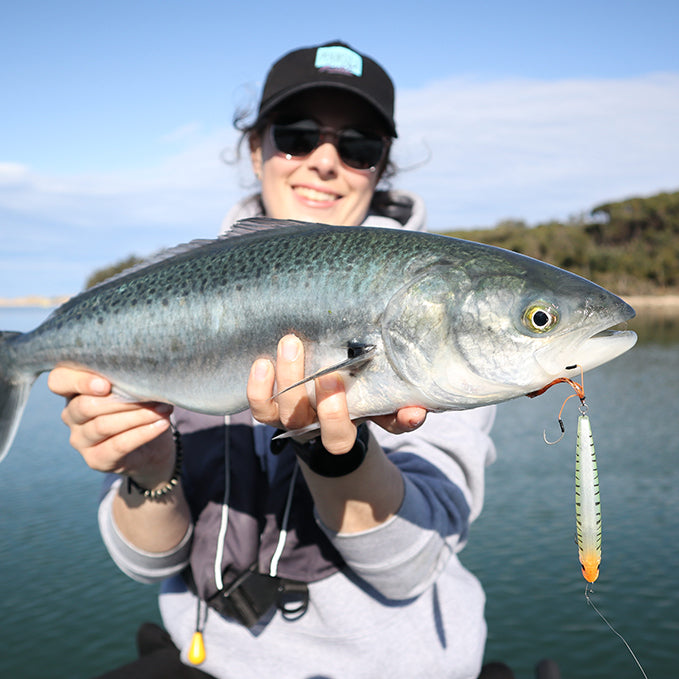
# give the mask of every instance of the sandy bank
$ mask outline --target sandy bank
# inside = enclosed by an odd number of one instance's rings
[[[624,300],[634,308],[638,313],[647,314],[679,315],[679,294],[661,294],[657,295],[624,296]]]
[[[56,296],[52,297],[36,296],[23,296],[25,297],[7,298],[0,298],[0,308],[24,308],[31,307],[46,308],[58,306],[62,304],[70,298],[67,296]]]

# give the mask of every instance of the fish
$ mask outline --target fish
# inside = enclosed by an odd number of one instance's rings
[[[314,405],[314,377],[324,372],[340,371],[344,380],[350,416],[355,419],[391,413],[404,406],[420,406],[432,411],[461,410],[505,401],[531,392],[558,376],[567,374],[572,363],[589,370],[622,354],[636,343],[635,332],[613,328],[634,316],[634,310],[618,296],[574,274],[515,252],[445,235],[376,227],[348,227],[261,218],[239,221],[226,236],[184,244],[79,294],[55,309],[41,325],[28,333],[0,332],[0,461],[9,451],[32,385],[39,374],[61,365],[88,370],[106,377],[119,397],[140,402],[164,402],[202,413],[224,415],[247,409],[246,386],[251,365],[259,357],[275,358],[278,339],[292,332],[305,344],[305,386]]]

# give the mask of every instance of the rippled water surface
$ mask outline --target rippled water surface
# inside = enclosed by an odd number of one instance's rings
[[[63,402],[49,392],[43,376],[33,390],[15,445],[0,469],[0,677],[28,679],[63,678],[86,679],[129,660],[134,653],[134,632],[143,619],[159,620],[155,587],[130,582],[108,559],[97,532],[95,515],[101,477],[87,468],[67,442],[67,430],[58,418]],[[499,459],[488,469],[486,506],[460,558],[479,576],[487,593],[488,659],[501,659],[512,666],[518,679],[533,677],[533,665],[544,656],[558,660],[564,679],[610,678],[631,679],[641,676],[624,646],[586,604],[574,540],[574,444],[577,409],[572,399],[564,412],[566,435],[560,444],[549,447],[541,441],[544,427],[553,438],[558,432],[556,415],[569,389],[561,386],[535,400],[522,399],[499,406],[494,433]],[[629,354],[584,376],[599,466],[603,517],[603,559],[600,578],[594,585],[594,601],[634,649],[650,677],[661,679],[678,676],[679,643],[679,431],[679,335],[675,324],[640,325],[642,342]],[[0,328],[23,330],[36,326],[43,312],[0,310]]]

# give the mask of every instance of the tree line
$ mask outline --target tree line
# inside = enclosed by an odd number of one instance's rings
[[[545,261],[585,277],[619,294],[651,294],[679,292],[679,192],[665,192],[646,198],[637,197],[599,205],[586,216],[563,223],[554,221],[530,227],[521,221],[505,221],[490,229],[449,231],[448,235],[498,246]]]
[[[646,198],[637,197],[598,205],[587,215],[564,223],[553,221],[530,227],[523,221],[512,220],[504,221],[489,229],[449,231],[446,235],[498,246],[545,261],[580,275],[618,294],[625,295],[679,292],[679,192],[662,193]],[[87,288],[143,260],[134,255],[121,262],[96,271],[87,279]]]

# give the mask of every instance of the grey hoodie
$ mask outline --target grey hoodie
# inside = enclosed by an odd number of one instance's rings
[[[166,554],[150,554],[138,551],[119,534],[112,517],[111,502],[119,480],[114,481],[100,504],[99,519],[103,539],[114,561],[127,575],[143,582],[162,582],[159,602],[163,621],[184,659],[196,625],[198,598],[187,589],[182,573],[190,565],[200,593],[207,596],[254,557],[261,571],[309,582],[309,607],[303,616],[293,621],[274,609],[251,630],[203,605],[206,659],[200,668],[218,678],[343,679],[412,679],[416,677],[475,679],[480,670],[485,642],[484,595],[479,582],[461,564],[456,555],[465,545],[470,522],[480,513],[483,502],[484,468],[494,460],[495,450],[489,435],[495,411],[493,407],[429,415],[424,425],[411,434],[394,436],[371,424],[371,431],[403,475],[406,494],[397,515],[382,525],[360,534],[338,534],[324,526],[314,511],[301,474],[295,472],[295,456],[290,450],[274,457],[268,447],[273,431],[244,414],[224,419],[176,411],[176,422],[184,437],[186,462],[182,481],[195,519],[180,546]],[[405,191],[379,195],[382,205],[366,218],[364,225],[424,230],[424,210],[420,200]],[[257,195],[240,202],[226,217],[224,231],[236,220],[261,214]],[[252,505],[255,487],[265,489],[266,502]],[[285,512],[286,498],[290,498],[290,510]]]

